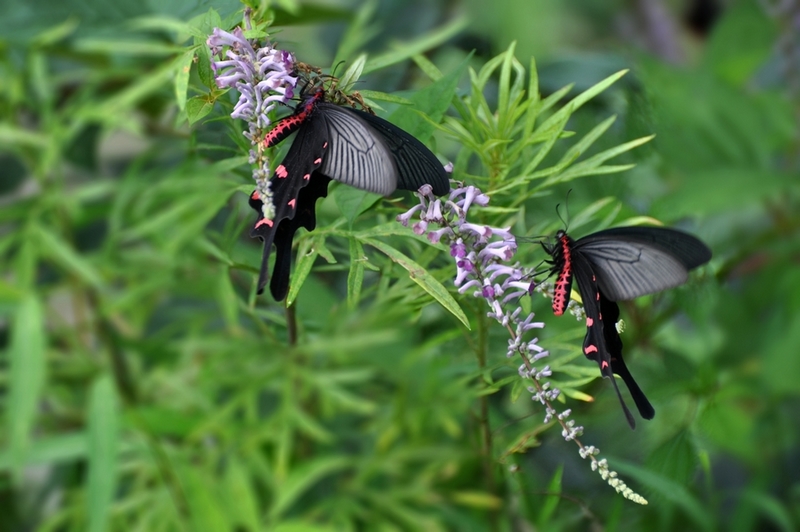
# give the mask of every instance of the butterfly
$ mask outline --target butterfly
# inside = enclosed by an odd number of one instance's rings
[[[260,214],[249,236],[263,239],[264,247],[258,282],[258,294],[262,293],[269,278],[268,264],[273,243],[276,250],[276,258],[269,291],[277,301],[284,299],[288,291],[293,237],[300,226],[311,232],[316,226],[315,205],[317,199],[327,196],[328,183],[333,180],[370,192],[387,195],[398,189],[416,190],[425,184],[431,185],[434,195],[445,195],[450,189],[448,174],[434,154],[415,137],[387,121],[372,114],[326,101],[326,92],[319,89],[297,106],[293,114],[277,122],[264,141],[266,147],[274,146],[296,131],[296,135],[288,152],[269,181],[275,215],[267,219],[263,212],[263,201],[257,189],[251,194],[248,204]]]
[[[628,300],[678,286],[687,281],[689,271],[709,261],[712,253],[705,244],[692,235],[673,229],[657,227],[621,227],[599,231],[574,241],[564,230],[557,232],[555,242],[541,243],[551,258],[549,274],[557,274],[552,309],[557,316],[563,314],[569,302],[572,283],[576,280],[586,315],[587,332],[583,344],[584,356],[598,363],[603,377],[610,378],[631,429],[635,427],[635,422],[622,397],[613,375],[618,374],[627,386],[641,416],[645,419],[653,419],[655,411],[627,368],[622,356],[622,343],[615,325],[619,318],[618,301]]]

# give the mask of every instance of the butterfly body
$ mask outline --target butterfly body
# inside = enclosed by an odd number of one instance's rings
[[[611,379],[627,419],[632,428],[636,425],[617,387],[613,374],[619,375],[627,385],[641,416],[651,420],[656,412],[631,375],[622,357],[622,343],[615,325],[619,318],[617,301],[632,299],[683,284],[688,276],[688,271],[710,260],[711,252],[702,242],[693,236],[673,229],[653,227],[621,227],[598,232],[575,241],[563,231],[557,232],[555,243],[542,245],[550,256],[551,272],[558,275],[554,291],[553,310],[556,315],[564,314],[574,279],[577,283],[586,315],[587,332],[583,344],[584,355],[598,364],[602,375]]]
[[[282,300],[288,292],[292,241],[296,230],[302,227],[311,232],[316,226],[315,207],[316,200],[327,195],[327,184],[332,180],[385,196],[399,189],[415,190],[427,183],[432,186],[434,194],[441,195],[449,192],[449,177],[435,155],[416,138],[385,120],[362,111],[325,102],[325,91],[318,90],[297,107],[292,115],[279,121],[265,137],[264,146],[272,147],[296,132],[290,149],[270,180],[274,214],[271,219],[264,216],[263,201],[257,190],[251,194],[249,203],[259,214],[250,235],[264,240],[264,249],[258,283],[259,294],[269,280],[271,293],[276,300]],[[276,249],[276,260],[271,281],[269,277],[268,262],[273,243]]]

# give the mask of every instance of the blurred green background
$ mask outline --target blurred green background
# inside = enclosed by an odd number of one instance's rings
[[[359,302],[346,304],[352,242],[337,237],[314,241],[320,254],[292,309],[253,293],[261,245],[246,236],[254,217],[246,203],[251,181],[238,134],[244,127],[228,120],[232,93],[211,108],[191,46],[203,43],[214,8],[228,29],[242,21],[239,2],[6,1],[0,20],[0,530],[281,530],[797,530],[800,526],[800,145],[797,128],[800,69],[800,3],[745,0],[567,0],[318,2],[278,1],[259,10],[275,40],[303,61],[324,67],[359,54],[403,59],[366,75],[358,87],[411,96],[431,82],[429,65],[450,74],[466,59],[475,71],[516,41],[515,55],[526,68],[535,56],[542,97],[574,83],[568,99],[623,68],[631,72],[575,113],[566,128],[582,136],[613,114],[618,118],[591,149],[598,151],[655,133],[655,139],[620,158],[636,168],[547,188],[509,212],[488,212],[484,222],[507,222],[528,235],[551,234],[563,225],[554,212],[568,192],[574,237],[638,215],[694,232],[710,245],[715,257],[684,287],[622,305],[627,363],[656,408],[656,418],[629,431],[609,384],[598,378],[580,387],[594,402],[566,399],[589,444],[596,445],[627,484],[650,501],[641,507],[618,496],[561,437],[560,428],[543,426],[543,410],[519,392],[518,361],[505,359],[505,332],[487,321],[482,302],[455,293],[448,253],[409,238],[386,237],[447,285],[471,320],[470,331],[436,303],[397,265],[372,249]],[[597,369],[577,354],[585,326],[566,317],[554,318],[544,297],[530,303],[546,325],[539,344],[585,368]],[[437,132],[430,144],[468,173],[455,176],[487,187],[487,171],[445,133]],[[381,201],[352,222],[356,230],[389,222],[415,199],[403,195],[400,201]],[[338,187],[318,205],[319,235],[339,219],[346,188]],[[544,257],[534,245],[521,247],[519,259],[533,265]],[[210,114],[190,126],[186,115],[205,105]],[[494,75],[483,93],[493,103],[500,90]],[[456,95],[468,94],[470,77],[463,74]],[[492,205],[511,205],[513,196],[497,194]],[[286,323],[298,324],[292,339]]]

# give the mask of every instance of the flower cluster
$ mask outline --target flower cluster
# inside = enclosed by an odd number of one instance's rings
[[[487,206],[490,198],[474,186],[461,186],[452,190],[446,199],[436,198],[427,184],[416,193],[421,202],[397,217],[397,221],[407,226],[415,214],[419,219],[412,227],[415,234],[425,234],[432,243],[448,244],[456,267],[455,283],[460,293],[470,292],[475,297],[484,299],[490,310],[486,315],[501,324],[510,334],[507,356],[521,355],[523,363],[519,368],[519,375],[533,384],[528,388],[533,400],[542,404],[545,409],[545,424],[554,420],[562,426],[562,435],[566,441],[575,441],[579,447],[581,457],[592,459],[592,469],[599,472],[607,482],[626,498],[640,504],[647,504],[646,500],[626,486],[608,466],[606,460],[597,460],[599,450],[593,446],[584,446],[577,437],[583,435],[583,426],[575,426],[575,421],[568,419],[571,414],[569,409],[559,412],[554,405],[561,392],[547,380],[553,374],[549,366],[537,366],[550,354],[538,344],[538,337],[523,339],[529,331],[543,328],[545,323],[534,321],[534,313],[524,314],[518,299],[536,290],[552,297],[552,285],[549,289],[544,283],[535,285],[530,280],[531,272],[520,267],[518,263],[508,264],[517,252],[516,238],[508,229],[475,224],[466,220],[471,206]],[[571,312],[580,319],[583,309],[578,304],[571,304]]]
[[[260,47],[254,42],[245,38],[241,28],[237,27],[230,33],[215,27],[207,43],[215,59],[211,63],[218,88],[234,88],[240,96],[231,114],[231,118],[246,120],[249,129],[242,134],[251,141],[250,164],[254,165],[253,175],[258,193],[262,201],[265,219],[274,218],[272,196],[269,187],[269,161],[264,151],[263,139],[271,122],[268,113],[274,109],[278,103],[286,104],[293,98],[298,79],[295,73],[295,58],[288,52],[277,49],[268,43]]]

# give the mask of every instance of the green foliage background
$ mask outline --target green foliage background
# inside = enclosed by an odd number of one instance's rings
[[[609,225],[650,217],[695,232],[713,248],[714,258],[687,286],[624,305],[626,358],[658,413],[629,432],[608,384],[579,353],[583,324],[551,315],[544,297],[525,302],[548,324],[540,335],[574,416],[625,481],[651,503],[640,507],[617,495],[554,429],[548,429],[505,355],[505,332],[487,320],[482,302],[456,294],[448,252],[412,235],[392,220],[416,200],[406,194],[382,201],[340,186],[318,205],[318,230],[298,239],[292,310],[253,293],[260,246],[246,236],[254,215],[245,203],[252,185],[238,125],[227,118],[234,95],[209,91],[205,36],[220,22],[226,29],[241,22],[241,4],[234,2],[10,2],[3,6],[0,31],[0,530],[586,530],[794,530],[800,527],[800,267],[797,65],[786,62],[786,51],[799,46],[786,17],[768,16],[759,1],[731,1],[708,35],[688,30],[677,3],[531,0],[301,4],[283,0],[270,7],[275,39],[304,61],[324,67],[368,53],[360,88],[399,94],[436,121],[450,108],[437,130],[419,112],[375,98],[387,115],[456,163],[456,176],[494,194],[479,222],[512,225],[520,235],[550,234],[563,225],[554,212],[570,188],[571,231],[576,237]],[[471,325],[469,330],[430,295],[445,286]],[[543,258],[537,246],[521,247],[519,258],[532,266]],[[625,68],[632,71],[601,93],[597,84]],[[533,169],[531,159],[550,142],[548,155]],[[578,108],[573,99],[588,90],[593,97]],[[653,4],[664,9],[659,19],[645,16]]]

